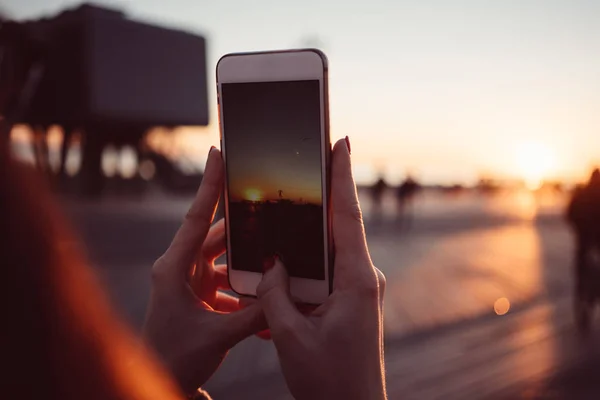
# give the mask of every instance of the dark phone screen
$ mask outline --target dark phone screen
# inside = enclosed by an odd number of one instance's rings
[[[281,257],[290,275],[296,277],[321,280],[325,278],[324,262],[325,258],[321,156],[321,123],[320,80],[290,81],[222,84],[221,96],[228,191],[230,255],[231,268],[245,271],[262,272],[272,264],[275,254]]]

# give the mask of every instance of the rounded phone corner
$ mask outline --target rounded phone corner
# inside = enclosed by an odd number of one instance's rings
[[[329,61],[327,55],[321,50],[317,48],[309,48],[304,51],[306,51],[314,53],[320,58],[323,65],[324,70],[328,70]]]
[[[215,76],[218,83],[219,81],[219,72],[222,62],[227,60],[227,59],[237,55],[237,53],[229,53],[222,55],[219,59],[216,64],[215,71]]]
[[[227,280],[229,287],[230,290],[239,296],[244,296],[246,295],[242,293],[237,290],[232,282],[231,275],[231,268],[229,263],[228,262],[227,269]]]
[[[227,271],[227,279],[229,287],[229,289],[239,297],[244,297],[257,298],[257,297],[256,293],[252,294],[253,293],[244,293],[240,291],[239,292],[239,288],[236,289],[234,284],[232,283],[231,274],[231,269],[228,262]]]

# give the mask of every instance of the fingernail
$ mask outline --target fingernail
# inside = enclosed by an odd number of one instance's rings
[[[284,261],[281,255],[277,255],[275,256],[274,257],[274,264],[273,269],[283,269],[286,273],[287,274],[287,269],[286,269]]]
[[[271,256],[273,257],[269,257],[263,260],[263,273],[265,273],[269,271],[274,267],[276,259],[276,256]]]
[[[264,340],[271,340],[272,337],[271,336],[270,329],[266,329],[257,333],[256,336]]]
[[[351,146],[350,141],[348,136],[345,136],[345,140],[348,150],[349,154],[351,154]]]
[[[209,170],[211,164],[210,163],[210,156],[212,152],[216,147],[215,146],[211,146],[211,148],[209,150],[205,164],[205,169],[204,173]]]

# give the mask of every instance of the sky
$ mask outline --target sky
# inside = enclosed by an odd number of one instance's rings
[[[133,19],[153,22],[202,34],[208,39],[209,80],[214,81],[214,66],[221,55],[229,52],[316,46],[321,47],[329,56],[332,139],[350,136],[355,174],[358,182],[368,182],[382,172],[393,184],[409,172],[425,183],[470,183],[482,175],[533,180],[546,179],[580,179],[594,163],[600,162],[600,0],[415,0],[325,1],[321,0],[289,1],[285,0],[221,1],[187,0],[96,1],[122,9]],[[3,9],[13,18],[31,18],[54,13],[79,1],[43,0],[3,0]],[[205,129],[180,131],[182,147],[196,151],[203,160],[208,147],[218,141],[215,93],[210,93],[213,105],[211,125]]]
[[[272,201],[282,198],[298,202],[306,202],[322,205],[321,174],[321,157],[320,82],[316,80],[306,81],[223,84],[221,100],[223,104],[224,141],[225,141],[228,192],[231,200]]]

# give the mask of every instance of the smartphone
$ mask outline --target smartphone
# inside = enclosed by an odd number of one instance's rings
[[[321,304],[329,297],[332,275],[332,247],[329,192],[331,143],[329,134],[327,58],[320,50],[298,50],[231,54],[223,56],[219,61],[216,70],[222,154],[226,171],[224,204],[227,245],[228,274],[231,287],[237,294],[253,296],[265,270],[272,266],[276,256],[282,260],[290,277],[290,292],[294,301],[312,304]]]

